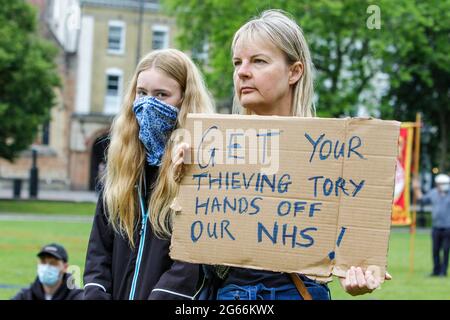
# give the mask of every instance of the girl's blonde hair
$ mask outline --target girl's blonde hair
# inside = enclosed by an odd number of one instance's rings
[[[256,36],[261,39],[270,41],[285,54],[289,66],[299,61],[303,64],[303,73],[301,77],[294,86],[294,91],[291,112],[292,116],[310,117],[315,115],[315,110],[313,102],[314,91],[313,84],[313,75],[314,69],[309,49],[301,28],[287,13],[281,10],[272,9],[265,11],[259,16],[249,21],[240,28],[235,34],[232,43],[233,53],[239,40],[248,42],[254,40]],[[238,113],[251,114],[251,110],[242,107],[239,102],[236,96],[234,96],[233,103],[233,113]]]
[[[136,93],[137,80],[140,72],[153,68],[163,72],[169,77],[177,81],[181,88],[183,98],[177,121],[177,128],[183,128],[188,113],[212,113],[214,108],[212,99],[197,68],[189,58],[182,52],[174,49],[166,49],[154,51],[146,55],[139,63],[128,87],[121,110],[114,120],[111,129],[111,141],[107,153],[107,166],[105,175],[103,179],[104,185],[103,202],[109,213],[108,218],[115,231],[127,237],[131,246],[135,246],[133,235],[139,221],[139,200],[135,186],[142,183],[145,173],[146,150],[139,138],[139,127],[132,108]],[[149,219],[156,235],[162,238],[171,236],[171,212],[170,205],[178,191],[178,185],[173,178],[171,159],[172,142],[168,142],[148,206],[150,210]]]

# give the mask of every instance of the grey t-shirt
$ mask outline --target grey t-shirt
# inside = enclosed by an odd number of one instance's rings
[[[438,228],[450,228],[450,192],[440,193],[435,187],[422,197],[421,201],[425,204],[432,204],[432,226]]]

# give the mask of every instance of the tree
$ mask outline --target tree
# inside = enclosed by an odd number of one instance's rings
[[[54,103],[55,96],[54,91],[55,86],[59,85],[59,79],[54,61],[56,50],[51,44],[38,36],[36,29],[36,13],[33,7],[24,1],[18,1],[0,0],[0,124],[0,156],[10,161],[14,160],[20,152],[28,147],[33,141],[40,125],[50,118],[50,110]]]
[[[383,100],[382,117],[390,117],[403,121],[414,121],[416,112],[422,112],[424,116],[424,123],[439,129],[430,141],[427,149],[431,151],[432,166],[439,166],[441,173],[450,169],[450,154],[449,150],[450,132],[448,126],[450,122],[450,107],[449,102],[450,92],[448,83],[450,78],[450,26],[450,3],[445,1],[410,2],[408,6],[396,9],[397,19],[391,19],[391,25],[388,26],[391,31],[392,45],[389,53],[384,56],[384,70],[390,77],[390,87]]]

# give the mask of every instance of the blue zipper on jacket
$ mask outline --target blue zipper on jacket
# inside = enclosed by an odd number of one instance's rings
[[[132,284],[129,297],[129,300],[134,300],[134,299],[139,272],[141,262],[143,253],[143,249],[145,244],[145,240],[147,224],[149,212],[144,210],[144,205],[142,197],[140,190],[138,187],[138,191],[141,209],[142,215],[142,224],[140,234],[140,241],[139,245],[137,258],[135,268]]]

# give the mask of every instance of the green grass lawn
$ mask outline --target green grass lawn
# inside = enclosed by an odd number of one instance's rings
[[[381,288],[368,295],[353,297],[344,292],[337,280],[333,281],[330,286],[333,299],[366,299],[383,300],[387,299],[396,300],[410,300],[414,299],[427,300],[450,300],[450,278],[437,278],[428,276],[432,269],[431,238],[429,232],[420,232],[416,234],[414,244],[415,248],[414,253],[414,270],[412,274],[410,271],[410,253],[409,249],[410,243],[410,235],[395,229],[391,234],[388,258],[388,272],[392,275],[393,279],[382,284]]]
[[[69,256],[69,263],[76,268],[79,267],[78,272],[82,275],[84,268],[85,257],[91,225],[90,223],[37,222],[30,222],[0,221],[0,285],[11,285],[26,286],[33,281],[36,276],[37,253],[43,245],[53,242],[58,242],[65,246]],[[16,293],[19,289],[0,289],[0,299],[8,299]]]
[[[49,214],[86,215],[94,215],[96,203],[86,202],[74,202],[54,201],[32,200],[20,200],[22,201],[14,200],[0,200],[0,212],[17,213]]]
[[[78,272],[82,275],[84,267],[85,256],[91,224],[87,223],[8,221],[0,221],[0,295],[0,299],[8,299],[18,291],[18,289],[2,289],[1,285],[7,285],[26,286],[34,280],[36,273],[36,254],[42,245],[52,242],[59,242],[65,246],[69,254],[69,262],[79,268]],[[431,240],[428,232],[417,232],[415,240],[414,273],[409,273],[409,249],[410,237],[408,233],[395,229],[391,234],[388,261],[388,269],[394,279],[384,283],[380,289],[371,294],[358,297],[353,297],[345,293],[341,288],[337,280],[333,281],[330,285],[333,299],[450,299],[450,278],[431,278],[427,276],[432,270],[431,255]],[[0,201],[0,212],[9,212],[92,215],[94,211],[94,204],[28,201],[17,203],[13,201]]]

